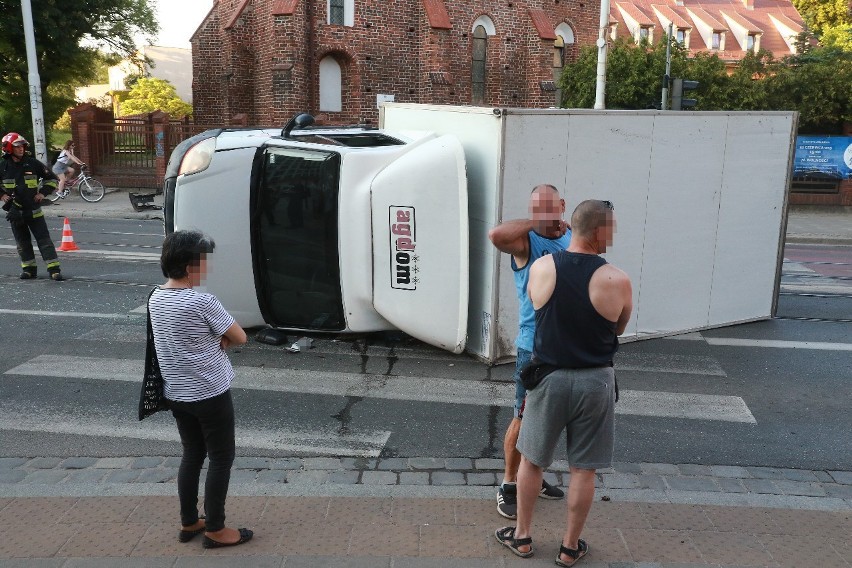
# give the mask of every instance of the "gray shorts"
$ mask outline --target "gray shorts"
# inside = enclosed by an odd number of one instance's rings
[[[528,392],[517,447],[525,458],[541,468],[547,468],[553,461],[554,451],[562,431],[566,429],[567,445],[567,457],[570,466],[582,469],[599,469],[611,466],[614,441],[614,406],[615,402],[614,369],[610,367],[570,370],[562,369],[551,373],[533,390]]]
[[[69,166],[68,164],[64,164],[60,162],[56,162],[53,166],[52,169],[53,173],[57,175],[64,174],[67,170]]]

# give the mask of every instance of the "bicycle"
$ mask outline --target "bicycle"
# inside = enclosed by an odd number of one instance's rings
[[[54,192],[46,197],[50,202],[54,203],[59,199],[63,199],[69,194],[71,189],[77,188],[82,199],[88,202],[93,203],[100,201],[105,196],[105,189],[102,183],[89,175],[86,171],[87,167],[84,163],[80,168],[78,175],[72,179],[66,181],[65,187],[63,193]]]

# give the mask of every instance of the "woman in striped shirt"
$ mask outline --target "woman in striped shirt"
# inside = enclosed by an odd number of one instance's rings
[[[204,548],[239,545],[252,539],[252,530],[225,527],[225,503],[235,451],[234,411],[230,390],[234,372],[225,351],[230,346],[244,344],[247,340],[245,332],[225,310],[215,296],[195,291],[194,287],[201,284],[206,274],[206,255],[213,252],[214,242],[198,231],[177,231],[166,237],[162,247],[161,268],[168,281],[153,292],[148,305],[158,360],[164,383],[164,394],[176,420],[183,448],[183,455],[178,475],[178,492],[180,501],[182,527],[178,537],[182,543],[205,531]],[[205,487],[205,518],[200,518],[198,512],[198,491],[200,474],[205,457],[210,457]]]

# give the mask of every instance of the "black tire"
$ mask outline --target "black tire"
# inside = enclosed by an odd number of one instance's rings
[[[79,183],[78,188],[81,196],[85,201],[93,203],[102,200],[105,194],[105,189],[102,183],[93,178],[87,178]]]

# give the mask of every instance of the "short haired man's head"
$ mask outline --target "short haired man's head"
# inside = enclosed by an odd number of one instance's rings
[[[555,186],[548,184],[542,184],[535,187],[530,195],[529,208],[530,218],[533,222],[535,231],[540,234],[548,236],[550,234],[561,233],[561,225],[565,207],[565,203]]]
[[[213,240],[199,231],[176,231],[167,236],[163,242],[160,265],[164,276],[173,279],[187,278],[190,267],[198,267],[208,254],[213,252],[215,245]]]
[[[610,201],[600,200],[585,200],[578,205],[574,211],[571,218],[572,237],[582,238],[591,244],[596,245],[599,252],[605,252],[607,247],[612,245],[616,225],[613,205]]]

